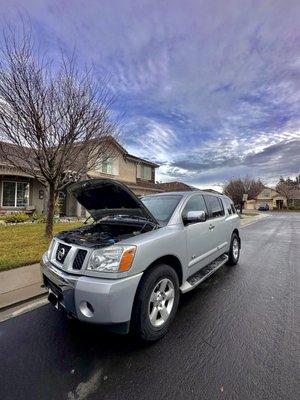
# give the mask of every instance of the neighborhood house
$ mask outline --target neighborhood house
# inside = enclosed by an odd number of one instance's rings
[[[265,187],[259,194],[256,198],[251,200],[247,200],[244,206],[246,210],[253,210],[257,209],[262,206],[268,205],[269,209],[272,210],[275,208],[278,209],[282,209],[287,207],[287,199],[286,197],[281,195],[274,190],[275,189]]]
[[[127,185],[136,195],[145,195],[164,191],[159,186],[155,184],[155,172],[159,165],[155,163],[135,156],[130,154],[114,139],[112,139],[113,152],[114,157],[103,162],[99,159],[99,164],[93,170],[89,171],[85,179],[107,178],[111,178]],[[45,212],[47,204],[47,189],[40,182],[13,166],[8,164],[0,157],[0,214],[15,211],[21,211],[26,213],[39,212]],[[69,217],[80,217],[85,215],[85,211],[70,193],[66,189],[59,194],[59,206],[61,215]],[[14,146],[5,143],[5,145]]]

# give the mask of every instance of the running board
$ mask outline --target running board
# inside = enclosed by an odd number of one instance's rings
[[[225,253],[205,267],[198,271],[187,279],[180,288],[181,292],[185,293],[191,290],[201,283],[207,278],[211,275],[223,265],[228,261],[228,257]]]

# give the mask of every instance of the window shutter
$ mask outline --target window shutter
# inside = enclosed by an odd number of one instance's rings
[[[139,164],[137,164],[137,178],[141,178],[141,165]]]
[[[113,165],[113,175],[119,175],[119,158],[116,158],[112,161]]]

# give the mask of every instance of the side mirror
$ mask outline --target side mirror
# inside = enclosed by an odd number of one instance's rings
[[[187,213],[183,218],[184,223],[188,224],[190,223],[205,222],[206,220],[206,212],[204,211],[188,211]]]

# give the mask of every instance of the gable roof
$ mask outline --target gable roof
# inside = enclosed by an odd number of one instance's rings
[[[133,155],[128,152],[116,139],[111,136],[101,139],[108,141],[120,151],[125,159],[128,159],[137,163],[143,163],[155,168],[157,168],[160,166],[158,164],[142,158]],[[20,166],[25,167],[26,161],[23,160],[17,157],[18,150],[18,146],[14,144],[2,141],[0,141],[0,165],[8,165],[8,163],[5,159],[1,153],[1,150],[8,154],[18,162]],[[24,147],[28,152],[29,157],[31,153],[31,149],[27,147]]]
[[[110,136],[109,138],[105,138],[106,140],[110,140],[112,144],[116,146],[123,154],[124,158],[138,163],[143,163],[153,167],[158,168],[159,166],[159,164],[153,162],[136,156],[129,153],[128,152],[116,139]]]
[[[10,164],[7,160],[3,154],[4,153],[8,155],[11,159],[13,159],[14,163],[23,167],[27,167],[26,161],[23,161],[18,154],[18,148],[22,149],[21,155],[22,153],[22,156],[25,149],[26,155],[28,152],[28,158],[32,157],[33,156],[32,152],[30,148],[25,146],[21,147],[11,143],[3,141],[0,141],[0,165],[7,166],[11,165]]]

